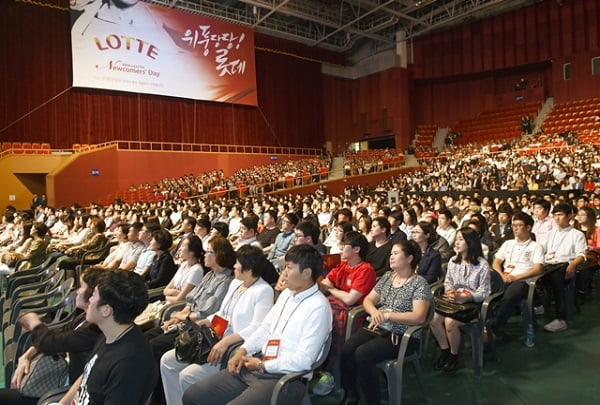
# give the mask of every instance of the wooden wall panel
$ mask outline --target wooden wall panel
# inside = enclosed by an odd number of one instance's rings
[[[416,79],[452,76],[516,67],[525,64],[537,63],[566,55],[597,49],[600,42],[600,32],[598,27],[600,0],[567,0],[561,6],[555,1],[543,1],[524,8],[459,27],[415,38],[414,43],[415,64],[414,69]],[[473,61],[473,63],[465,63],[460,66],[448,60],[449,55],[458,54],[462,55],[462,61]],[[443,67],[451,65],[452,69]],[[514,51],[514,59],[510,56]]]
[[[560,22],[560,28],[562,47],[562,55],[572,55],[574,52],[574,48],[573,44],[574,40],[574,29],[572,11],[572,3],[568,3],[567,2],[568,6],[564,6],[559,8]]]
[[[526,46],[525,30],[526,22],[524,13],[518,13],[514,15],[515,26],[514,30],[515,36],[515,58],[514,65],[521,65],[526,63],[526,57],[527,53]]]
[[[323,84],[323,90],[325,125],[324,134],[326,139],[331,141],[333,154],[337,154],[347,149],[348,144],[353,141],[358,137],[358,127],[356,119],[358,112],[358,108],[356,105],[357,98],[353,98],[353,94],[357,93],[352,81],[333,77],[325,76]]]
[[[515,19],[513,15],[509,14],[502,15],[502,29],[504,33],[504,41],[503,54],[505,63],[504,66],[515,66],[515,55],[516,47],[515,40],[516,36],[515,31]]]
[[[588,47],[590,49],[600,49],[600,30],[595,29],[600,19],[600,4],[597,2],[591,2],[587,4],[584,13],[584,19],[586,26],[586,35]]]
[[[60,0],[61,10],[43,5],[5,0],[0,15],[0,36],[3,40],[0,61],[0,137],[4,140],[49,142],[54,148],[69,148],[75,143],[99,143],[118,139],[178,142],[255,144],[314,147],[320,147],[324,144],[323,124],[322,78],[319,59],[331,63],[341,63],[344,59],[341,55],[259,35],[255,38],[258,49],[256,55],[257,83],[259,104],[258,108],[167,97],[120,92],[70,88],[71,80],[70,43],[68,1]],[[290,52],[293,56],[285,55],[282,51]]]
[[[551,37],[550,26],[551,25],[548,18],[548,9],[540,9],[536,16],[537,45],[538,53],[538,60],[545,60],[549,59],[551,54],[549,44],[549,38]]]

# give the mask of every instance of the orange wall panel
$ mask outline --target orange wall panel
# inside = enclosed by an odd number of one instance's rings
[[[262,154],[178,152],[152,151],[119,151],[114,146],[103,149],[77,155],[73,155],[72,161],[48,176],[48,197],[51,204],[58,205],[70,204],[75,201],[83,205],[98,201],[107,195],[120,191],[128,190],[131,184],[137,186],[143,183],[153,183],[165,177],[178,177],[189,174],[196,175],[216,169],[221,169],[227,177],[237,170],[258,165],[267,165],[273,163],[270,156],[277,156],[277,161],[302,159],[301,155],[278,155]],[[92,171],[98,171],[96,176]]]

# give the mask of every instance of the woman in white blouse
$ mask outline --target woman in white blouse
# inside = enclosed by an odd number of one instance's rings
[[[176,358],[174,349],[167,352],[161,357],[160,368],[167,405],[181,404],[183,392],[192,384],[216,373],[220,370],[223,356],[231,345],[241,342],[246,338],[256,329],[273,305],[273,288],[261,278],[261,268],[259,264],[263,257],[262,249],[249,245],[240,247],[236,254],[237,259],[234,268],[235,279],[231,283],[218,312],[196,322],[200,325],[210,325],[218,320],[227,323],[222,339],[213,347],[208,357],[208,362],[204,364],[191,364],[179,362]]]
[[[176,273],[163,291],[167,303],[173,303],[183,301],[188,293],[200,283],[204,274],[204,270],[201,264],[203,262],[205,253],[202,245],[202,241],[195,235],[188,235],[182,242],[180,253],[181,260],[183,260]]]

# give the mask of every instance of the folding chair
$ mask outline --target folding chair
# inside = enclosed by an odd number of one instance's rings
[[[332,334],[330,333],[316,361],[311,366],[310,370],[306,370],[288,374],[280,378],[276,384],[272,394],[270,404],[273,405],[289,403],[283,396],[283,390],[286,384],[296,381],[302,381],[305,386],[305,394],[301,404],[310,404],[310,400],[308,394],[308,380],[305,376],[318,368],[326,359],[331,345]]]

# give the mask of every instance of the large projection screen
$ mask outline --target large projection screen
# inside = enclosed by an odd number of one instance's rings
[[[172,96],[193,99],[251,105],[257,105],[253,31],[245,27],[136,0],[71,0],[71,22],[73,86]]]

